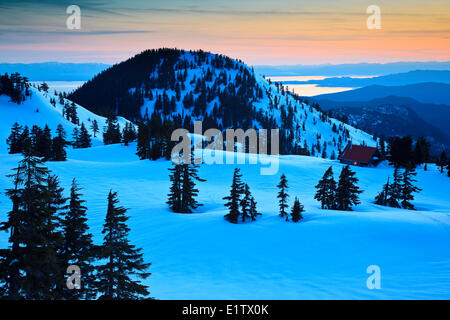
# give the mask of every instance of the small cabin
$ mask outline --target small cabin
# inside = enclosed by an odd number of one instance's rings
[[[376,165],[377,161],[377,157],[376,155],[377,151],[377,147],[370,147],[363,145],[356,145],[349,143],[341,153],[338,158],[340,162],[344,164],[361,166],[365,167],[371,165]]]

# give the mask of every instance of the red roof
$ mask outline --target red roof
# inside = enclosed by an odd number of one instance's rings
[[[349,143],[345,148],[339,157],[339,159],[341,159],[360,162],[364,162],[368,163],[374,154],[377,149],[378,148],[359,145],[353,145]]]

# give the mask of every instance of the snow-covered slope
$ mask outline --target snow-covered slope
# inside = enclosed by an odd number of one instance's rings
[[[145,51],[111,68],[90,81],[69,96],[73,100],[99,111],[108,108],[122,114],[129,114],[134,118],[149,116],[155,111],[169,117],[180,115],[182,119],[187,116],[194,120],[205,120],[209,116],[209,122],[216,121],[224,129],[232,127],[246,129],[250,128],[279,129],[283,146],[291,145],[287,148],[281,148],[285,154],[297,153],[298,148],[307,148],[314,156],[330,158],[332,154],[336,157],[349,141],[358,144],[376,145],[374,138],[369,134],[324,115],[319,109],[306,104],[304,100],[287,90],[280,84],[273,83],[258,74],[250,67],[239,61],[215,54],[201,51],[189,51],[165,49],[160,51]],[[192,96],[191,102],[184,102],[187,96]]]
[[[101,231],[106,212],[107,196],[110,189],[118,192],[120,204],[128,208],[131,243],[143,248],[145,261],[152,262],[151,275],[146,282],[150,287],[152,296],[161,299],[355,299],[423,299],[450,299],[450,201],[448,197],[450,179],[430,165],[428,171],[418,170],[418,186],[423,189],[414,202],[419,211],[410,211],[381,207],[373,204],[373,199],[393,169],[384,165],[375,168],[353,167],[360,181],[362,204],[353,212],[325,211],[313,198],[314,186],[331,164],[337,177],[342,166],[339,162],[302,156],[280,156],[280,173],[285,172],[289,182],[290,206],[296,195],[305,206],[304,220],[296,224],[286,222],[279,217],[276,197],[279,175],[261,177],[259,165],[240,165],[244,181],[249,184],[262,215],[256,222],[236,225],[226,222],[223,217],[226,211],[222,197],[227,195],[235,165],[201,165],[199,175],[208,181],[199,184],[199,201],[205,205],[194,214],[177,214],[170,212],[165,203],[169,189],[168,168],[172,165],[167,161],[139,161],[135,154],[135,146],[110,145],[90,148],[69,150],[67,162],[48,162],[50,169],[59,176],[67,194],[73,177],[77,178],[87,201],[89,223],[96,243],[100,244],[102,239]],[[0,154],[0,190],[10,187],[11,183],[5,176],[17,163],[21,156]],[[370,290],[366,287],[367,269],[372,264],[381,268],[381,290]],[[0,221],[4,220],[11,207],[10,201],[3,192],[0,196]],[[0,233],[0,248],[7,246],[8,233]]]
[[[61,124],[67,133],[67,137],[70,141],[73,129],[77,126],[62,116],[63,110],[63,105],[59,104],[59,98],[50,93],[40,91],[34,87],[30,87],[31,95],[21,104],[12,103],[7,95],[0,95],[0,149],[3,153],[7,149],[6,140],[10,133],[12,125],[16,122],[23,126],[27,125],[31,129],[32,125],[37,125],[42,128],[48,125],[54,135],[58,125]],[[102,135],[102,131],[106,121],[106,118],[97,115],[82,107],[77,104],[77,114],[81,123],[84,123],[86,128],[92,136],[93,145],[101,145],[103,140]],[[94,120],[97,120],[100,131],[94,139],[91,125]],[[121,127],[124,127],[127,120],[118,116],[118,122]],[[50,102],[51,97],[56,100],[56,106],[53,106]]]

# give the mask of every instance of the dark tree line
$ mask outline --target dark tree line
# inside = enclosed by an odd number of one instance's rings
[[[88,229],[85,204],[77,182],[73,180],[69,199],[65,198],[58,179],[44,165],[40,158],[27,154],[9,176],[14,184],[6,193],[12,202],[12,209],[8,213],[7,220],[0,224],[0,230],[9,232],[8,248],[0,250],[0,296],[6,299],[27,299],[36,300],[59,299],[137,299],[145,297],[149,294],[146,286],[138,280],[149,276],[147,270],[150,264],[144,263],[141,251],[129,243],[126,210],[118,206],[117,194],[111,191],[108,196],[108,207],[103,231],[104,241],[101,246],[94,245]],[[81,284],[78,289],[69,289],[66,271],[71,264],[80,267]]]
[[[66,153],[65,148],[67,144],[66,138],[66,134],[62,126],[63,125],[58,125],[56,132],[56,136],[52,138],[51,131],[47,125],[44,129],[34,125],[30,131],[27,126],[23,127],[16,123],[12,127],[10,136],[7,139],[7,143],[9,147],[9,153],[14,154],[21,153],[25,155],[30,155],[43,158],[44,161],[66,161]]]
[[[389,144],[389,148],[387,157],[390,163],[396,167],[408,167],[419,165],[430,162],[431,158],[430,153],[430,143],[423,137],[419,137],[415,143],[413,148],[413,139],[409,136],[404,137],[395,137],[390,139]]]
[[[14,73],[9,76],[6,72],[4,75],[0,75],[0,95],[4,94],[10,97],[12,102],[20,104],[25,101],[26,97],[32,95],[29,89],[30,85],[29,86],[28,78],[22,76],[18,73]]]

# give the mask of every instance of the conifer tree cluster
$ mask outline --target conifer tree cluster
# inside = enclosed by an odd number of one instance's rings
[[[126,147],[129,143],[135,141],[137,138],[137,134],[135,128],[131,123],[127,122],[126,122],[125,126],[122,132],[122,141]]]
[[[9,153],[12,154],[23,153],[21,154],[31,155],[42,158],[45,161],[66,161],[66,153],[65,148],[67,144],[65,137],[65,132],[61,124],[57,128],[57,136],[52,139],[51,131],[47,125],[44,129],[34,125],[30,131],[27,126],[23,127],[16,123],[15,122],[7,139],[7,143],[9,147]]]
[[[111,115],[107,117],[106,124],[104,128],[103,137],[103,141],[105,145],[121,143],[122,139],[122,135],[120,129],[116,116],[112,115],[111,117]]]
[[[288,188],[288,182],[285,174],[281,174],[280,181],[277,187],[279,190],[277,196],[279,200],[280,216],[281,218],[285,218],[286,221],[289,221],[289,216],[286,210],[289,206],[287,203],[289,196],[287,192]],[[291,211],[291,219],[293,222],[297,222],[303,219],[302,212],[304,212],[304,206],[302,205],[297,197],[295,197],[294,204]]]
[[[18,73],[14,73],[9,76],[6,72],[4,75],[0,75],[0,95],[4,94],[10,97],[12,102],[20,104],[25,101],[26,97],[32,95],[29,89],[30,85],[27,78],[22,76]]]
[[[84,299],[138,299],[146,297],[149,293],[146,286],[135,278],[147,278],[151,274],[146,271],[150,264],[144,262],[141,251],[129,243],[126,210],[118,205],[117,194],[111,191],[108,197],[108,207],[104,229],[104,242],[102,246],[94,245],[87,223],[86,213],[87,209],[82,198],[81,189],[74,178],[72,182],[69,198],[65,198],[58,177],[54,176],[44,165],[41,159],[27,153],[10,176],[14,185],[6,193],[12,202],[12,208],[4,222],[0,223],[0,231],[10,232],[8,248],[0,250],[0,295],[6,299],[52,300],[57,299],[71,300]],[[67,286],[68,281],[66,271],[68,267],[75,265],[80,268],[81,286],[72,290]]]
[[[225,215],[225,219],[230,222],[236,224],[241,220],[242,223],[249,219],[252,221],[255,221],[257,216],[261,214],[257,210],[256,206],[256,202],[250,191],[249,186],[241,180],[242,176],[239,168],[235,168],[233,176],[233,179],[229,196],[224,197],[223,199],[229,201],[224,205],[229,209],[229,213]]]
[[[76,125],[79,125],[79,120],[77,112],[77,107],[75,103],[73,102],[70,103],[66,102],[65,104],[64,102],[63,113],[63,117],[64,117],[71,122]]]
[[[92,143],[91,142],[91,136],[84,125],[84,123],[82,123],[80,129],[77,128],[79,127],[75,127],[73,132],[72,139],[73,139],[72,146],[77,149],[80,148],[87,148],[91,147]]]
[[[389,177],[382,190],[375,198],[375,203],[379,205],[392,207],[397,208],[401,208],[410,210],[414,210],[414,205],[410,202],[415,199],[413,194],[421,191],[422,190],[413,184],[418,181],[413,178],[417,174],[414,169],[415,168],[409,167],[405,168],[402,173],[397,166],[394,170],[393,179],[392,183],[389,182]]]
[[[174,164],[173,168],[169,168],[170,173],[169,177],[171,182],[171,185],[167,203],[172,211],[178,213],[191,213],[200,206],[203,205],[198,203],[196,199],[199,191],[196,187],[195,181],[203,182],[207,181],[198,177],[198,169],[199,165],[194,162],[196,161],[189,161],[192,163],[183,163],[180,161]]]
[[[328,168],[322,178],[316,186],[317,191],[314,198],[320,202],[322,209],[326,209],[350,211],[354,205],[358,205],[360,203],[359,198],[359,194],[363,192],[358,188],[357,184],[358,180],[355,176],[355,172],[352,171],[348,165],[342,168],[342,170],[340,174],[338,183],[334,180],[332,168],[331,166]]]

